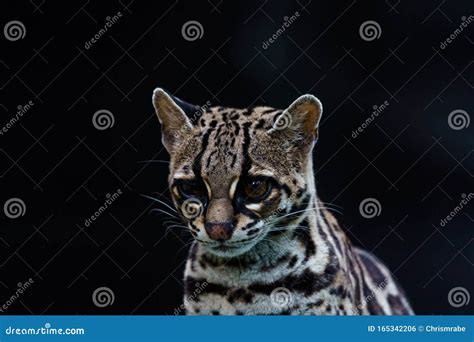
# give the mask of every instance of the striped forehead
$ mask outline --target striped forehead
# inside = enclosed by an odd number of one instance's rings
[[[251,122],[248,117],[244,115],[242,110],[226,109],[222,109],[208,114],[203,117],[200,124],[201,134],[207,140],[205,148],[202,152],[201,163],[201,171],[204,176],[211,177],[216,174],[222,179],[224,175],[231,177],[242,173],[242,164],[244,157],[244,144]]]
[[[220,107],[212,107],[199,119],[198,129],[202,144],[200,153],[195,162],[199,164],[199,172],[209,186],[213,193],[220,192],[224,193],[228,191],[233,183],[246,172],[245,168],[251,164],[248,150],[251,143],[251,136],[254,131],[266,129],[265,125],[273,120],[267,120],[273,116],[278,112],[282,112],[268,107],[258,107],[246,109],[239,109]]]
[[[181,145],[181,149],[177,150],[174,156],[173,173],[176,178],[192,178],[196,176],[207,178],[210,182],[222,185],[230,179],[240,176],[243,171],[244,163],[251,164],[248,154],[249,147],[257,132],[264,132],[271,128],[275,116],[283,111],[268,107],[257,107],[245,109],[238,109],[223,107],[211,107],[194,123],[194,137]]]

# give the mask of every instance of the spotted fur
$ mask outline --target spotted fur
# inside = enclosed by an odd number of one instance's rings
[[[283,111],[265,106],[242,109],[215,107],[199,110],[157,88],[152,99],[162,126],[162,140],[171,157],[169,181],[173,202],[195,239],[185,269],[185,290],[184,303],[188,314],[221,315],[251,315],[270,314],[293,315],[397,315],[413,313],[403,292],[386,267],[370,253],[354,247],[331,214],[317,196],[313,173],[312,150],[318,136],[318,125],[322,111],[321,103],[313,95],[303,95]],[[250,184],[264,184],[267,194],[258,201],[251,201],[242,187],[251,180],[261,178],[265,181]],[[192,216],[184,212],[190,197],[184,189],[196,195],[191,200],[198,203]]]

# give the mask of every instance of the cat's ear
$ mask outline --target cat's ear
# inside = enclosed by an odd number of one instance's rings
[[[156,88],[153,93],[153,104],[157,115],[162,127],[162,142],[164,146],[170,154],[173,153],[175,147],[178,144],[189,134],[192,128],[192,124],[187,115],[186,116],[186,111],[193,111],[195,107],[183,101],[169,95],[162,88]]]
[[[311,143],[311,144],[317,140],[318,136],[318,128],[322,112],[322,104],[315,96],[308,94],[299,97],[285,110],[274,118],[272,132],[276,133],[279,132],[288,139],[294,142]]]

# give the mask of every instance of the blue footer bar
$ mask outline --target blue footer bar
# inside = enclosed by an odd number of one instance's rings
[[[247,317],[214,317],[196,316],[192,317],[150,316],[0,316],[0,341],[102,341],[184,341],[188,342],[237,341],[241,342],[288,341],[294,342],[301,341],[335,342],[340,341],[362,342],[379,341],[425,341],[474,342],[474,316],[424,316],[402,317],[373,316],[353,317],[317,317],[313,316],[287,317],[276,316],[270,317],[259,316]]]

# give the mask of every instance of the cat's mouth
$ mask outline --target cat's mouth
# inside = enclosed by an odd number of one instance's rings
[[[208,251],[218,256],[225,257],[233,257],[238,256],[247,252],[253,248],[257,243],[260,240],[258,235],[253,238],[237,241],[227,241],[210,243],[208,242],[204,243],[204,242],[198,240]]]

